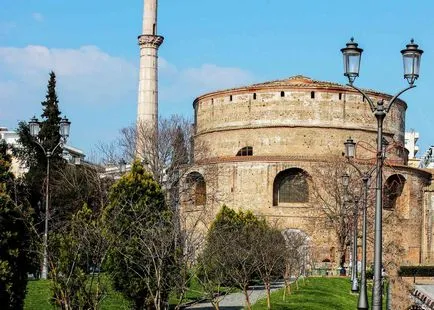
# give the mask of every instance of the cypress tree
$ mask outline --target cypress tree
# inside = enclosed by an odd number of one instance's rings
[[[37,218],[37,222],[43,223],[44,209],[44,194],[46,178],[46,172],[47,160],[44,152],[39,145],[35,142],[35,138],[30,135],[29,123],[21,121],[19,125],[17,132],[19,136],[19,141],[20,147],[14,150],[14,154],[22,161],[26,164],[29,169],[25,176],[25,183],[27,184],[29,196],[28,199],[35,212]],[[59,102],[56,91],[56,76],[54,72],[50,72],[45,100],[41,102],[43,110],[41,116],[40,130],[38,138],[45,150],[52,151],[55,146],[59,143],[61,137],[59,131],[61,117],[61,113],[59,109]],[[61,156],[62,148],[57,148],[51,156],[50,163],[50,181],[54,180],[57,174],[63,167],[65,163]],[[54,194],[51,200],[53,206],[57,205]],[[43,227],[38,227],[41,232]]]

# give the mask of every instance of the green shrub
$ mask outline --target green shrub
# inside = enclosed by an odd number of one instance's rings
[[[399,270],[398,271],[398,275],[402,277],[429,277],[434,276],[434,266],[401,266]]]

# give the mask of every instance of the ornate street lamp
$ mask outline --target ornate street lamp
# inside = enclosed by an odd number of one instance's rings
[[[61,137],[65,140],[69,137],[70,127],[71,122],[65,117],[63,118],[62,118],[59,125],[60,125],[59,130]]]
[[[348,159],[348,163],[354,167],[359,174],[362,179],[363,183],[363,189],[362,212],[362,255],[361,262],[360,285],[360,290],[358,302],[358,309],[369,309],[368,297],[367,290],[366,267],[367,237],[367,207],[368,187],[368,183],[372,173],[375,171],[376,166],[368,172],[363,172],[351,161],[355,157],[356,143],[350,138],[344,143],[345,147],[345,157]],[[351,283],[354,285],[354,281]]]
[[[29,121],[29,128],[31,136],[34,138],[34,142],[41,148],[45,155],[47,160],[46,173],[47,180],[46,182],[45,205],[45,218],[44,225],[43,248],[43,261],[41,275],[41,279],[47,279],[48,267],[48,236],[49,202],[50,194],[49,196],[50,186],[50,159],[52,155],[58,147],[62,147],[66,141],[69,136],[70,126],[71,122],[65,117],[60,121],[59,126],[59,132],[61,137],[59,143],[51,150],[45,149],[42,144],[42,142],[39,137],[40,127],[40,123],[35,116]]]
[[[28,125],[29,124],[30,133],[33,138],[36,138],[39,134],[40,129],[40,125],[38,120],[35,116],[29,121]]]
[[[368,102],[373,113],[377,120],[377,147],[376,170],[377,174],[376,185],[375,222],[374,251],[374,279],[372,305],[372,310],[381,310],[382,304],[382,170],[384,157],[382,152],[383,146],[383,122],[385,117],[399,96],[406,91],[414,87],[414,82],[419,76],[420,60],[423,52],[413,40],[401,51],[404,63],[404,78],[408,80],[409,86],[399,92],[391,99],[387,105],[384,105],[384,100],[380,100],[376,104],[368,97],[364,91],[358,88],[353,85],[355,78],[359,76],[361,56],[363,50],[355,43],[353,37],[341,51],[344,59],[344,75],[348,78],[349,86],[361,94]],[[358,308],[362,310],[367,308]]]
[[[411,39],[410,43],[406,45],[406,49],[400,50],[403,57],[404,73],[404,77],[408,82],[411,86],[419,76],[419,72],[421,56],[424,50],[418,49],[418,45],[414,43],[414,39]]]
[[[347,194],[349,183],[349,176],[347,172],[343,173],[341,177],[342,181],[343,191],[343,196],[340,213],[341,218],[343,218],[345,215],[344,211],[346,207],[347,199]],[[342,269],[344,269],[344,260],[343,262],[341,257],[340,261],[341,267],[341,271],[340,269],[341,274],[345,275],[346,274],[345,270],[343,273]]]
[[[352,292],[357,292],[359,288],[358,286],[357,269],[357,238],[358,208],[358,201],[356,198],[355,202],[353,216],[353,240],[351,270],[351,280],[352,284],[351,289]],[[342,176],[342,182],[344,189],[344,203],[343,201],[344,206],[348,200],[347,198],[350,176],[345,172]],[[348,147],[346,151],[350,152],[352,147]],[[346,147],[351,145],[351,141],[350,143],[345,144]],[[352,149],[353,153],[354,156],[354,149]]]
[[[344,59],[344,68],[345,72],[344,75],[348,77],[350,85],[359,75],[361,56],[363,49],[359,48],[357,43],[354,42],[353,36],[346,45],[346,47],[341,49]]]
[[[348,189],[349,183],[349,177],[348,173],[345,172],[342,176],[342,184],[344,188],[345,192],[344,202],[346,199],[346,190]]]
[[[353,241],[352,272],[351,283],[352,281],[351,291],[354,293],[359,291],[358,279],[357,274],[357,255],[358,257],[357,251],[358,225],[358,213],[359,209],[358,205],[358,201],[357,197],[354,201],[353,220]]]
[[[355,157],[355,149],[356,143],[350,138],[352,137],[348,138],[344,144],[345,146],[345,156],[347,159],[351,159]]]

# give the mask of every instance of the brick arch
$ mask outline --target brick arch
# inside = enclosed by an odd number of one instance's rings
[[[191,204],[195,206],[201,206],[206,204],[206,183],[205,179],[202,174],[196,171],[188,173],[185,179],[185,183],[187,187],[188,194],[188,198]]]
[[[406,181],[405,177],[401,174],[393,174],[387,178],[384,184],[383,189],[383,208],[385,209],[392,210],[396,208],[397,201],[402,194]]]
[[[308,173],[304,170],[300,168],[294,167],[279,172],[276,176],[273,183],[273,206],[277,206],[281,204],[290,203],[305,203],[309,201],[309,183],[308,181],[309,177]]]

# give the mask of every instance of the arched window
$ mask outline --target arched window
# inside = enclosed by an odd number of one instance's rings
[[[187,177],[187,182],[189,197],[188,197],[190,202],[191,201],[194,206],[202,206],[206,204],[206,183],[203,177],[200,173],[196,172],[191,172]]]
[[[253,156],[253,147],[249,146],[245,147],[244,147],[237,152],[236,156]]]
[[[301,203],[308,202],[309,196],[309,192],[307,176],[306,172],[301,169],[297,168],[292,168],[279,172],[274,180],[273,189],[273,205],[276,206],[280,204],[289,203]]]
[[[391,210],[395,208],[397,200],[401,195],[402,194],[405,183],[405,179],[402,175],[396,174],[394,174],[387,179],[384,185],[383,194],[383,208]]]

